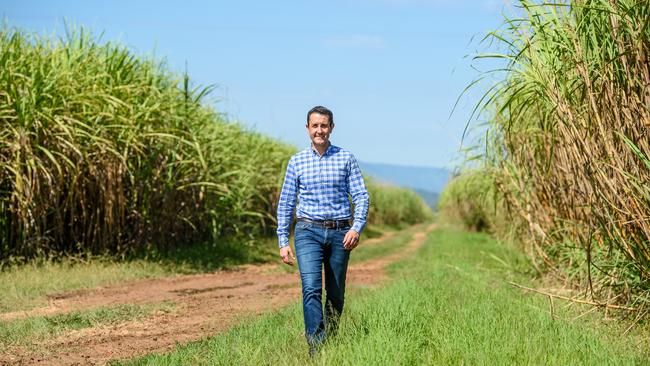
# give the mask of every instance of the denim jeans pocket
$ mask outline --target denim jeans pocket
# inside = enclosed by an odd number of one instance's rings
[[[296,224],[295,228],[298,229],[306,229],[312,226],[312,224],[307,222],[301,221],[297,221]]]

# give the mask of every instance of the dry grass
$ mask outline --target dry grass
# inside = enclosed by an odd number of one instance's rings
[[[0,259],[18,259],[81,252],[123,254],[136,249],[168,248],[208,239],[217,240],[223,236],[248,235],[267,231],[272,224],[278,177],[293,148],[225,122],[216,112],[201,103],[211,89],[193,87],[187,76],[171,75],[161,63],[135,57],[130,51],[118,45],[98,43],[82,31],[70,34],[63,42],[45,39],[4,28],[0,33]]]
[[[490,116],[490,128],[486,140],[486,161],[515,226],[539,270],[567,274],[582,285],[586,296],[603,302],[626,303],[639,308],[650,306],[650,143],[648,133],[650,114],[650,2],[631,0],[581,0],[564,3],[547,4],[521,0],[518,13],[507,19],[502,30],[490,34],[505,50],[497,54],[481,56],[498,58],[506,63],[504,77],[484,98],[478,109]]]

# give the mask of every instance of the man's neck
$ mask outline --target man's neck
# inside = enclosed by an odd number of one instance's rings
[[[317,152],[318,155],[322,157],[326,152],[329,146],[330,146],[330,142],[326,142],[328,143],[317,145],[316,145],[312,143],[312,149]]]

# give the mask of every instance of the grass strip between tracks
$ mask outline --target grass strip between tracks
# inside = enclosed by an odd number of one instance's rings
[[[257,241],[255,246],[238,243],[207,243],[191,245],[165,253],[152,252],[143,257],[126,260],[119,260],[108,256],[85,258],[70,257],[62,260],[33,262],[28,264],[12,267],[0,272],[0,291],[3,295],[0,299],[0,312],[28,310],[48,303],[48,296],[81,289],[88,289],[140,279],[209,272],[247,263],[260,263],[273,259],[277,251],[276,239],[266,238]]]
[[[35,342],[44,340],[49,337],[53,337],[68,331],[86,328],[96,327],[101,325],[114,324],[121,322],[138,319],[159,311],[169,312],[174,310],[174,304],[169,302],[143,305],[126,304],[110,307],[103,307],[48,316],[40,316],[10,321],[0,321],[0,352],[4,352],[10,346],[29,346]]]
[[[349,292],[339,335],[328,340],[313,363],[334,365],[391,364],[599,364],[645,364],[649,362],[647,351],[640,342],[647,343],[645,335],[630,333],[621,337],[624,328],[619,324],[606,324],[588,316],[574,319],[584,308],[556,306],[554,317],[550,316],[547,298],[525,294],[509,285],[508,281],[528,282],[529,276],[519,270],[528,267],[524,259],[517,251],[480,234],[474,234],[439,228],[429,235],[427,242],[413,257],[391,266],[392,282],[379,289],[357,289]],[[301,304],[297,303],[281,311],[257,318],[245,318],[240,325],[225,333],[200,341],[178,346],[172,353],[151,355],[123,363],[130,365],[166,365],[189,364],[222,365],[304,364],[309,361],[303,336]]]

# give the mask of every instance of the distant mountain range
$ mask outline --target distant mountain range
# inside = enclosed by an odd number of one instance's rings
[[[363,173],[374,178],[379,181],[410,188],[420,195],[431,207],[435,208],[439,194],[450,179],[452,173],[448,170],[443,168],[425,167],[407,166],[377,163],[372,163],[360,162],[360,166]]]

